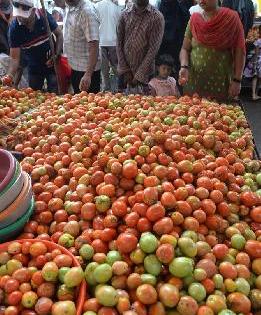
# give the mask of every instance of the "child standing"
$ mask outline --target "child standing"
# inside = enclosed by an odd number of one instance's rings
[[[172,77],[170,76],[173,70],[174,64],[174,59],[169,55],[163,55],[161,56],[160,56],[157,63],[158,69],[158,76],[154,78],[149,82],[149,86],[151,91],[151,95],[156,96],[180,96],[180,94],[178,90],[176,80]]]
[[[256,101],[261,99],[258,95],[258,84],[261,78],[261,26],[259,26],[259,38],[254,42],[253,47],[248,57],[248,61],[246,67],[244,71],[244,76],[247,78],[251,78],[252,80],[252,101]]]

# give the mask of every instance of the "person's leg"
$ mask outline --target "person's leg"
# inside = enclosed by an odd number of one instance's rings
[[[53,72],[46,74],[47,86],[47,91],[50,93],[56,93],[58,92],[58,88],[56,74]]]
[[[257,94],[257,85],[258,79],[256,75],[254,78],[253,76],[252,83],[252,99],[255,100],[260,99]]]
[[[111,90],[110,89],[110,76],[109,71],[110,73],[109,58],[109,52],[108,47],[101,47],[101,52],[102,56],[101,63],[102,83],[102,90],[107,91]]]
[[[91,83],[90,87],[88,91],[90,93],[96,93],[100,92],[100,86],[101,76],[101,72],[100,70],[98,71],[94,71],[91,79]]]
[[[30,87],[34,90],[42,90],[44,82],[44,75],[42,74],[34,74],[29,71],[28,70],[28,75],[29,87]]]
[[[84,72],[73,70],[72,71],[71,81],[74,92],[74,94],[76,94],[80,93],[79,85],[80,85],[81,78],[83,77],[84,73]]]
[[[113,47],[108,47],[109,61],[111,65],[113,71],[114,79],[113,77],[114,87],[114,91],[112,92],[117,92],[118,90],[118,78],[117,69],[118,61],[116,47],[112,46]]]

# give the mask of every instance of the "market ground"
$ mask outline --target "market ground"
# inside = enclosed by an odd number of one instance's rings
[[[253,133],[254,141],[255,139],[256,148],[259,154],[259,159],[261,156],[261,101],[256,102],[252,102],[243,97],[242,100],[242,104],[244,108],[245,114],[248,121],[251,129]]]

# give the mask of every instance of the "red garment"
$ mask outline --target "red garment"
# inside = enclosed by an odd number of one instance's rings
[[[61,56],[58,61],[57,65],[58,77],[60,85],[61,91],[59,91],[63,94],[69,93],[68,92],[68,90],[70,81],[71,73],[71,69],[68,63],[67,57]]]
[[[242,48],[245,52],[245,43],[244,32],[242,24],[239,17],[238,13],[234,11],[227,8],[222,7],[218,11],[216,15],[207,21],[204,18],[201,13],[193,13],[190,22],[190,26],[193,37],[200,43],[208,47],[220,50],[228,50],[230,49],[234,51],[237,48]]]

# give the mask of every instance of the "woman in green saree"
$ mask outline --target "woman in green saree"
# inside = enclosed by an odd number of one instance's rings
[[[219,100],[233,99],[239,95],[241,87],[241,80],[245,62],[245,43],[243,26],[236,12],[226,8],[219,8],[216,0],[200,0],[199,3],[204,11],[201,13],[196,13],[192,14],[186,31],[182,49],[180,54],[181,68],[179,76],[180,78],[180,84],[184,86],[184,94],[191,95],[196,93],[203,97],[210,97]]]

